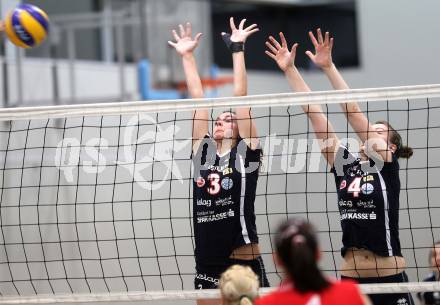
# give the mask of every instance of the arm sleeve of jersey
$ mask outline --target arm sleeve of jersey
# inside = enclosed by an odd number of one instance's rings
[[[391,189],[395,189],[396,192],[400,192],[400,179],[399,175],[400,167],[397,157],[393,154],[393,158],[392,162],[385,162],[380,172],[384,179],[389,185],[390,190]]]
[[[393,153],[392,154],[392,161],[390,162],[384,162],[384,163],[383,167],[381,171],[388,170],[399,170],[399,165],[397,156]]]
[[[199,145],[198,149],[195,155],[197,156],[203,153],[204,147],[205,146],[202,141],[201,145]],[[211,138],[210,134],[206,134],[204,137],[204,139],[211,139],[212,141],[212,136]],[[193,159],[194,157],[194,153],[192,149],[191,148],[191,152],[190,159]]]
[[[246,143],[243,139],[238,143],[237,144],[237,153],[244,157],[246,166],[251,162],[261,162],[261,160],[263,152],[260,146],[259,147],[255,149],[251,149]]]
[[[336,160],[342,156],[343,158],[347,158],[350,153],[350,152],[346,146],[342,145],[340,145],[336,153],[336,157],[335,160]],[[342,177],[337,175],[337,171],[336,170],[335,165],[334,163],[330,171],[334,174],[335,179],[337,183],[338,186],[339,184],[341,178]],[[343,172],[345,173],[347,169],[347,165],[344,165],[343,168]]]
[[[261,148],[257,148],[253,150],[247,146],[246,156],[246,160],[250,162],[260,162],[262,157],[262,150]]]
[[[336,153],[336,157],[338,157],[340,158],[342,154],[343,159],[344,158],[348,158],[347,157],[350,153],[350,152],[346,146],[342,145],[340,145]],[[331,169],[331,172],[336,172],[335,165],[333,165]],[[335,158],[335,159],[336,160],[338,158]]]

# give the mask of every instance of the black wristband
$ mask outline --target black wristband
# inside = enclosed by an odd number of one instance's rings
[[[242,42],[232,42],[229,48],[232,53],[239,52],[244,52],[244,43]]]
[[[223,40],[228,48],[231,52],[232,53],[239,52],[243,52],[244,50],[244,43],[242,42],[234,42],[230,40],[231,35],[227,33],[223,33],[222,36]]]

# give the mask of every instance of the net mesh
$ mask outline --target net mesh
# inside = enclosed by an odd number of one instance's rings
[[[257,187],[255,211],[262,256],[271,286],[277,285],[281,277],[272,260],[274,229],[280,221],[292,216],[306,217],[316,226],[323,254],[321,267],[327,274],[339,276],[341,239],[340,216],[337,205],[334,179],[322,157],[307,117],[298,105],[311,101],[321,103],[340,138],[356,138],[335,102],[362,100],[361,106],[370,121],[387,120],[403,136],[403,142],[414,149],[414,157],[401,163],[400,235],[403,254],[407,261],[410,280],[420,282],[429,271],[428,252],[440,235],[440,136],[440,85],[303,94],[286,94],[239,98],[154,102],[0,110],[0,293],[3,297],[53,294],[112,293],[137,291],[190,290],[194,288],[194,246],[192,220],[192,182],[191,153],[192,107],[210,107],[210,127],[221,110],[242,105],[251,106],[264,152],[263,163]]]

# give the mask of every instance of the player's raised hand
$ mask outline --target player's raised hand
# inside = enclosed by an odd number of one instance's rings
[[[181,23],[179,26],[179,30],[180,34],[178,34],[176,30],[172,29],[172,33],[175,41],[168,41],[168,44],[176,49],[177,53],[182,56],[192,53],[198,45],[201,37],[202,33],[197,33],[193,39],[192,34],[192,25],[188,22],[185,27]]]
[[[236,26],[233,17],[230,17],[230,22],[231,34],[226,33],[222,31],[222,36],[229,35],[230,35],[230,40],[233,42],[240,42],[244,43],[248,37],[255,33],[259,31],[257,24],[253,24],[245,28],[244,26],[246,21],[246,19],[242,19],[240,23],[239,24],[238,29]]]
[[[321,31],[318,27],[317,32],[317,39],[311,30],[309,33],[309,36],[315,49],[314,55],[311,51],[306,51],[306,55],[311,59],[313,63],[322,69],[331,67],[333,63],[332,58],[333,38],[330,38],[329,32],[325,32],[325,36],[324,38]]]
[[[293,66],[295,59],[296,51],[298,44],[296,43],[292,46],[290,50],[289,50],[286,39],[285,39],[284,35],[281,31],[279,34],[280,36],[281,44],[273,37],[269,35],[269,41],[266,41],[266,45],[269,50],[266,50],[265,53],[276,62],[281,70],[284,71]]]

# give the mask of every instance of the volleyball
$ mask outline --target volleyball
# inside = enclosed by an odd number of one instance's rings
[[[49,28],[49,19],[46,13],[41,9],[36,6],[28,4],[21,4],[7,14],[5,21],[5,30],[8,37],[11,42],[16,45],[23,48],[30,48],[39,45],[46,38]]]

